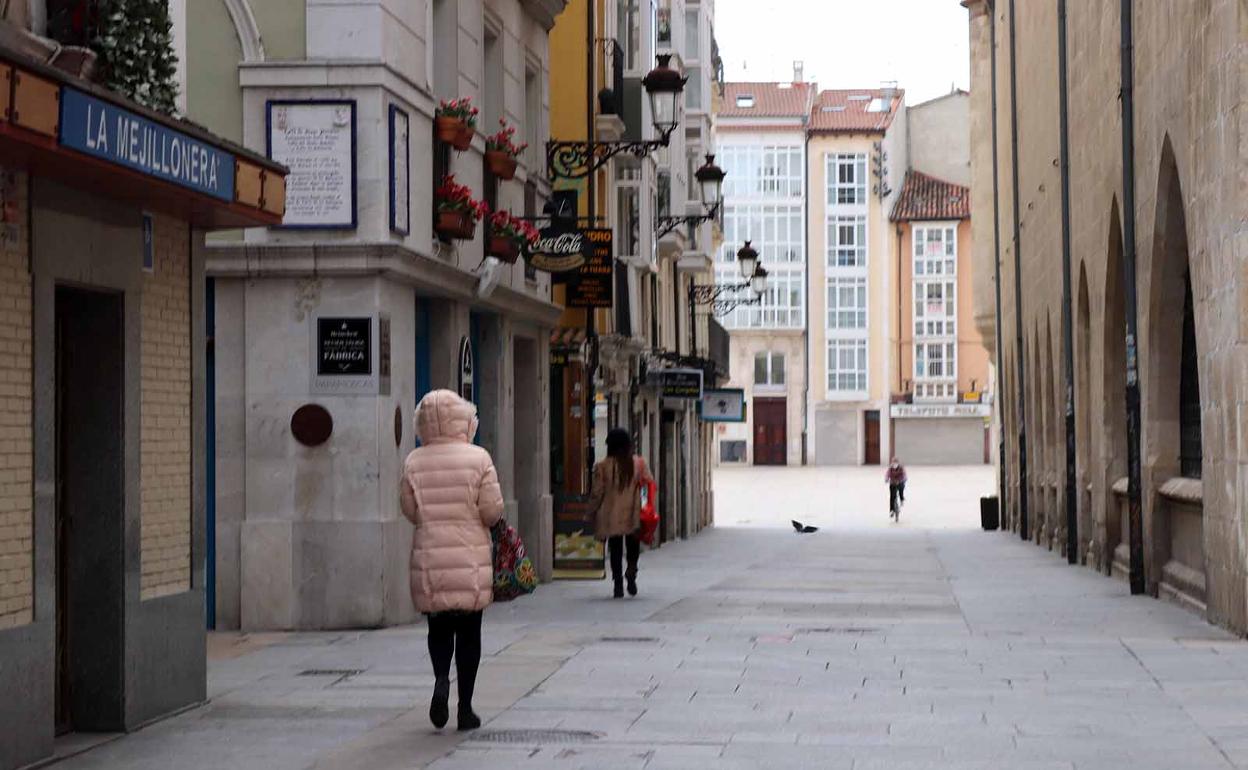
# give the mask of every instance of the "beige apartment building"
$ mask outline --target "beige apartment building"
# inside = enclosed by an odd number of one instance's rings
[[[895,258],[896,234],[888,218],[903,183],[899,170],[907,168],[907,123],[903,91],[894,88],[823,91],[816,98],[809,123],[807,151],[809,217],[807,222],[810,323],[808,417],[810,463],[821,465],[878,464],[891,453],[890,435],[885,425],[890,401],[889,355],[891,292],[889,267]]]
[[[990,290],[977,294],[986,337],[1000,331],[1004,380],[1000,402],[1006,443],[1005,520],[1008,529],[1057,551],[1075,542],[1075,559],[1110,574],[1131,576],[1134,590],[1173,600],[1241,633],[1248,631],[1248,283],[1244,232],[1248,231],[1248,191],[1244,184],[1245,47],[1243,3],[1178,1],[1133,4],[1133,38],[1122,40],[1122,4],[1103,0],[1068,4],[1069,119],[1064,131],[1061,119],[1059,24],[1057,4],[967,0],[971,33],[974,206],[977,284],[991,286],[996,261],[1000,260],[1000,330],[992,328],[995,300]],[[1062,262],[1064,231],[1069,237],[1071,345],[1076,511],[1068,511],[1065,446],[1066,377]],[[1130,429],[1128,387],[1135,381],[1139,398],[1138,433]],[[1139,519],[1128,516],[1131,487],[1139,490]],[[1134,86],[1123,89],[1124,42]],[[1068,178],[1061,164],[1063,131],[1069,147]],[[1069,218],[1062,214],[1062,189],[1070,190]],[[1140,458],[1134,485],[1128,457]],[[992,248],[996,205],[999,249]],[[1138,298],[1133,320],[1128,291]],[[1133,109],[1131,124],[1122,118],[1124,108]]]

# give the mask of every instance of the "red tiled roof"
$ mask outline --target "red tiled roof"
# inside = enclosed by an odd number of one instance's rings
[[[770,83],[730,82],[725,84],[725,94],[718,117],[739,118],[804,118],[809,112],[814,92],[814,83]],[[754,96],[754,103],[752,107],[738,106],[738,96]]]
[[[877,89],[857,89],[853,90],[827,90],[820,92],[813,107],[810,128],[813,132],[829,132],[875,133],[886,131],[904,101],[904,89],[895,89],[887,111],[867,111],[875,99],[885,99],[884,91]]]
[[[970,218],[970,191],[968,187],[949,182],[912,170],[907,173],[904,185],[890,217],[892,221],[960,220]]]

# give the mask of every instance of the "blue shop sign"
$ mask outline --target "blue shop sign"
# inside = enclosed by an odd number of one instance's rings
[[[67,86],[62,89],[60,132],[61,145],[94,157],[124,166],[145,175],[159,179],[232,203],[235,196],[235,157],[211,145],[120,107]]]

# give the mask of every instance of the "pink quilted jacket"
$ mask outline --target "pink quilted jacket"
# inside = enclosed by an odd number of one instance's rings
[[[448,390],[436,390],[425,396],[419,404],[415,419],[417,433],[422,445],[410,453],[405,462],[400,487],[401,510],[414,526],[410,565],[410,584],[414,605],[422,614],[453,610],[479,611],[492,602],[493,569],[489,528],[501,518],[504,505],[497,474],[488,451],[471,444],[478,425],[475,406]]]

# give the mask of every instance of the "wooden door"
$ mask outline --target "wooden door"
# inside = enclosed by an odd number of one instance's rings
[[[754,465],[787,465],[787,398],[755,398],[754,403]]]
[[[866,465],[880,465],[880,412],[872,410],[865,413],[865,454],[864,461]]]

